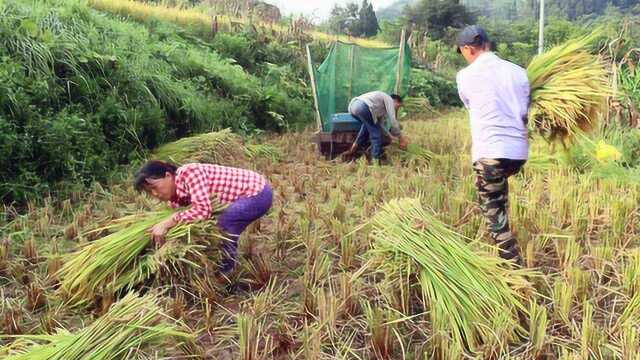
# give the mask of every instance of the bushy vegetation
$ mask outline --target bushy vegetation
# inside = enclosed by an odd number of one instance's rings
[[[4,150],[0,163],[0,196],[4,202],[22,199],[52,189],[51,185],[66,179],[87,183],[95,179],[105,179],[116,165],[126,163],[139,152],[187,134],[226,127],[245,132],[256,129],[286,130],[311,119],[311,105],[306,87],[299,79],[301,65],[273,65],[287,63],[286,59],[293,59],[287,46],[268,43],[256,48],[257,38],[249,42],[247,35],[220,34],[212,43],[193,36],[170,24],[154,21],[144,25],[120,20],[98,13],[79,2],[56,1],[45,3],[10,1],[0,5],[0,34],[3,39],[0,49],[0,80],[4,84],[0,90],[0,149]],[[246,69],[236,63],[236,59],[247,59]]]
[[[410,81],[409,95],[415,97],[426,98],[431,106],[438,108],[443,107],[461,106],[455,82],[429,70],[412,69]]]
[[[373,9],[373,5],[366,0],[363,0],[361,6],[354,2],[347,3],[344,7],[336,3],[332,8],[330,17],[323,26],[331,33],[345,34],[354,36],[365,37],[371,37],[376,35],[379,30],[379,24],[375,13]]]

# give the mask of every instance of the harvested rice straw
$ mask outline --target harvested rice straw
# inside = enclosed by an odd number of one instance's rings
[[[67,302],[71,305],[81,305],[107,289],[113,291],[130,288],[148,278],[162,267],[166,267],[180,263],[196,267],[198,266],[188,260],[188,254],[197,255],[200,245],[195,244],[194,234],[199,233],[209,236],[215,233],[217,228],[212,221],[179,224],[170,230],[166,236],[167,243],[157,251],[145,252],[152,240],[147,230],[172,214],[177,210],[165,210],[127,216],[112,222],[108,225],[93,231],[115,231],[110,234],[90,243],[68,256],[62,268],[56,273],[60,281],[60,291],[67,296]]]
[[[531,106],[529,112],[529,119],[531,123],[540,134],[549,140],[559,140],[572,139],[576,133],[588,131],[595,128],[600,115],[606,111],[606,99],[613,94],[606,67],[598,57],[589,53],[588,48],[597,37],[601,30],[596,30],[590,35],[569,41],[533,58],[527,69],[531,90]]]
[[[4,360],[79,360],[83,359],[102,360],[128,359],[142,353],[144,349],[151,349],[155,354],[160,349],[168,349],[167,340],[172,339],[176,342],[178,346],[186,345],[185,349],[192,346],[193,334],[183,325],[176,325],[174,320],[164,314],[159,306],[157,297],[152,294],[140,296],[134,293],[130,293],[112,306],[105,314],[88,326],[74,333],[62,329],[52,335],[23,335],[15,336],[17,345],[6,348]]]
[[[186,137],[164,145],[159,148],[153,153],[152,157],[160,160],[171,161],[178,164],[183,164],[193,162],[215,163],[225,165],[231,165],[245,160],[240,139],[237,135],[233,134],[229,128],[224,130],[202,134],[190,137]]]
[[[515,270],[502,259],[471,248],[464,237],[450,229],[422,207],[418,199],[400,199],[388,202],[372,219],[374,241],[370,253],[379,265],[379,271],[387,276],[417,269],[418,281],[421,287],[424,304],[429,313],[433,334],[433,347],[445,358],[455,349],[466,349],[477,351],[480,345],[497,341],[509,342],[522,330],[517,313],[527,313],[527,308],[524,303],[524,297],[518,290],[532,288],[524,276],[534,274],[527,270]]]

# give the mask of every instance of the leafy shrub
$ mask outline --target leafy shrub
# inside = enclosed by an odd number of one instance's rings
[[[410,96],[421,97],[427,98],[430,104],[435,107],[461,106],[455,82],[432,72],[424,70],[413,69],[410,78],[410,87],[409,92]]]

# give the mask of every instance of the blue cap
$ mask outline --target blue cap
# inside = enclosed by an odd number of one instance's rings
[[[489,38],[486,32],[480,27],[476,25],[472,25],[464,28],[458,35],[456,41],[457,51],[460,52],[460,47],[468,45],[474,45],[478,46],[489,42]]]

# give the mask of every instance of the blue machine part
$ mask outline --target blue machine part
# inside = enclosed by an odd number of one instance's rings
[[[343,132],[356,132],[360,130],[361,124],[359,120],[348,113],[336,113],[331,116],[331,119],[329,131],[330,133]]]
[[[349,113],[336,113],[331,116],[329,127],[329,133],[352,132],[358,132],[361,126],[361,122],[356,118]],[[391,125],[388,118],[383,127],[388,131]]]

